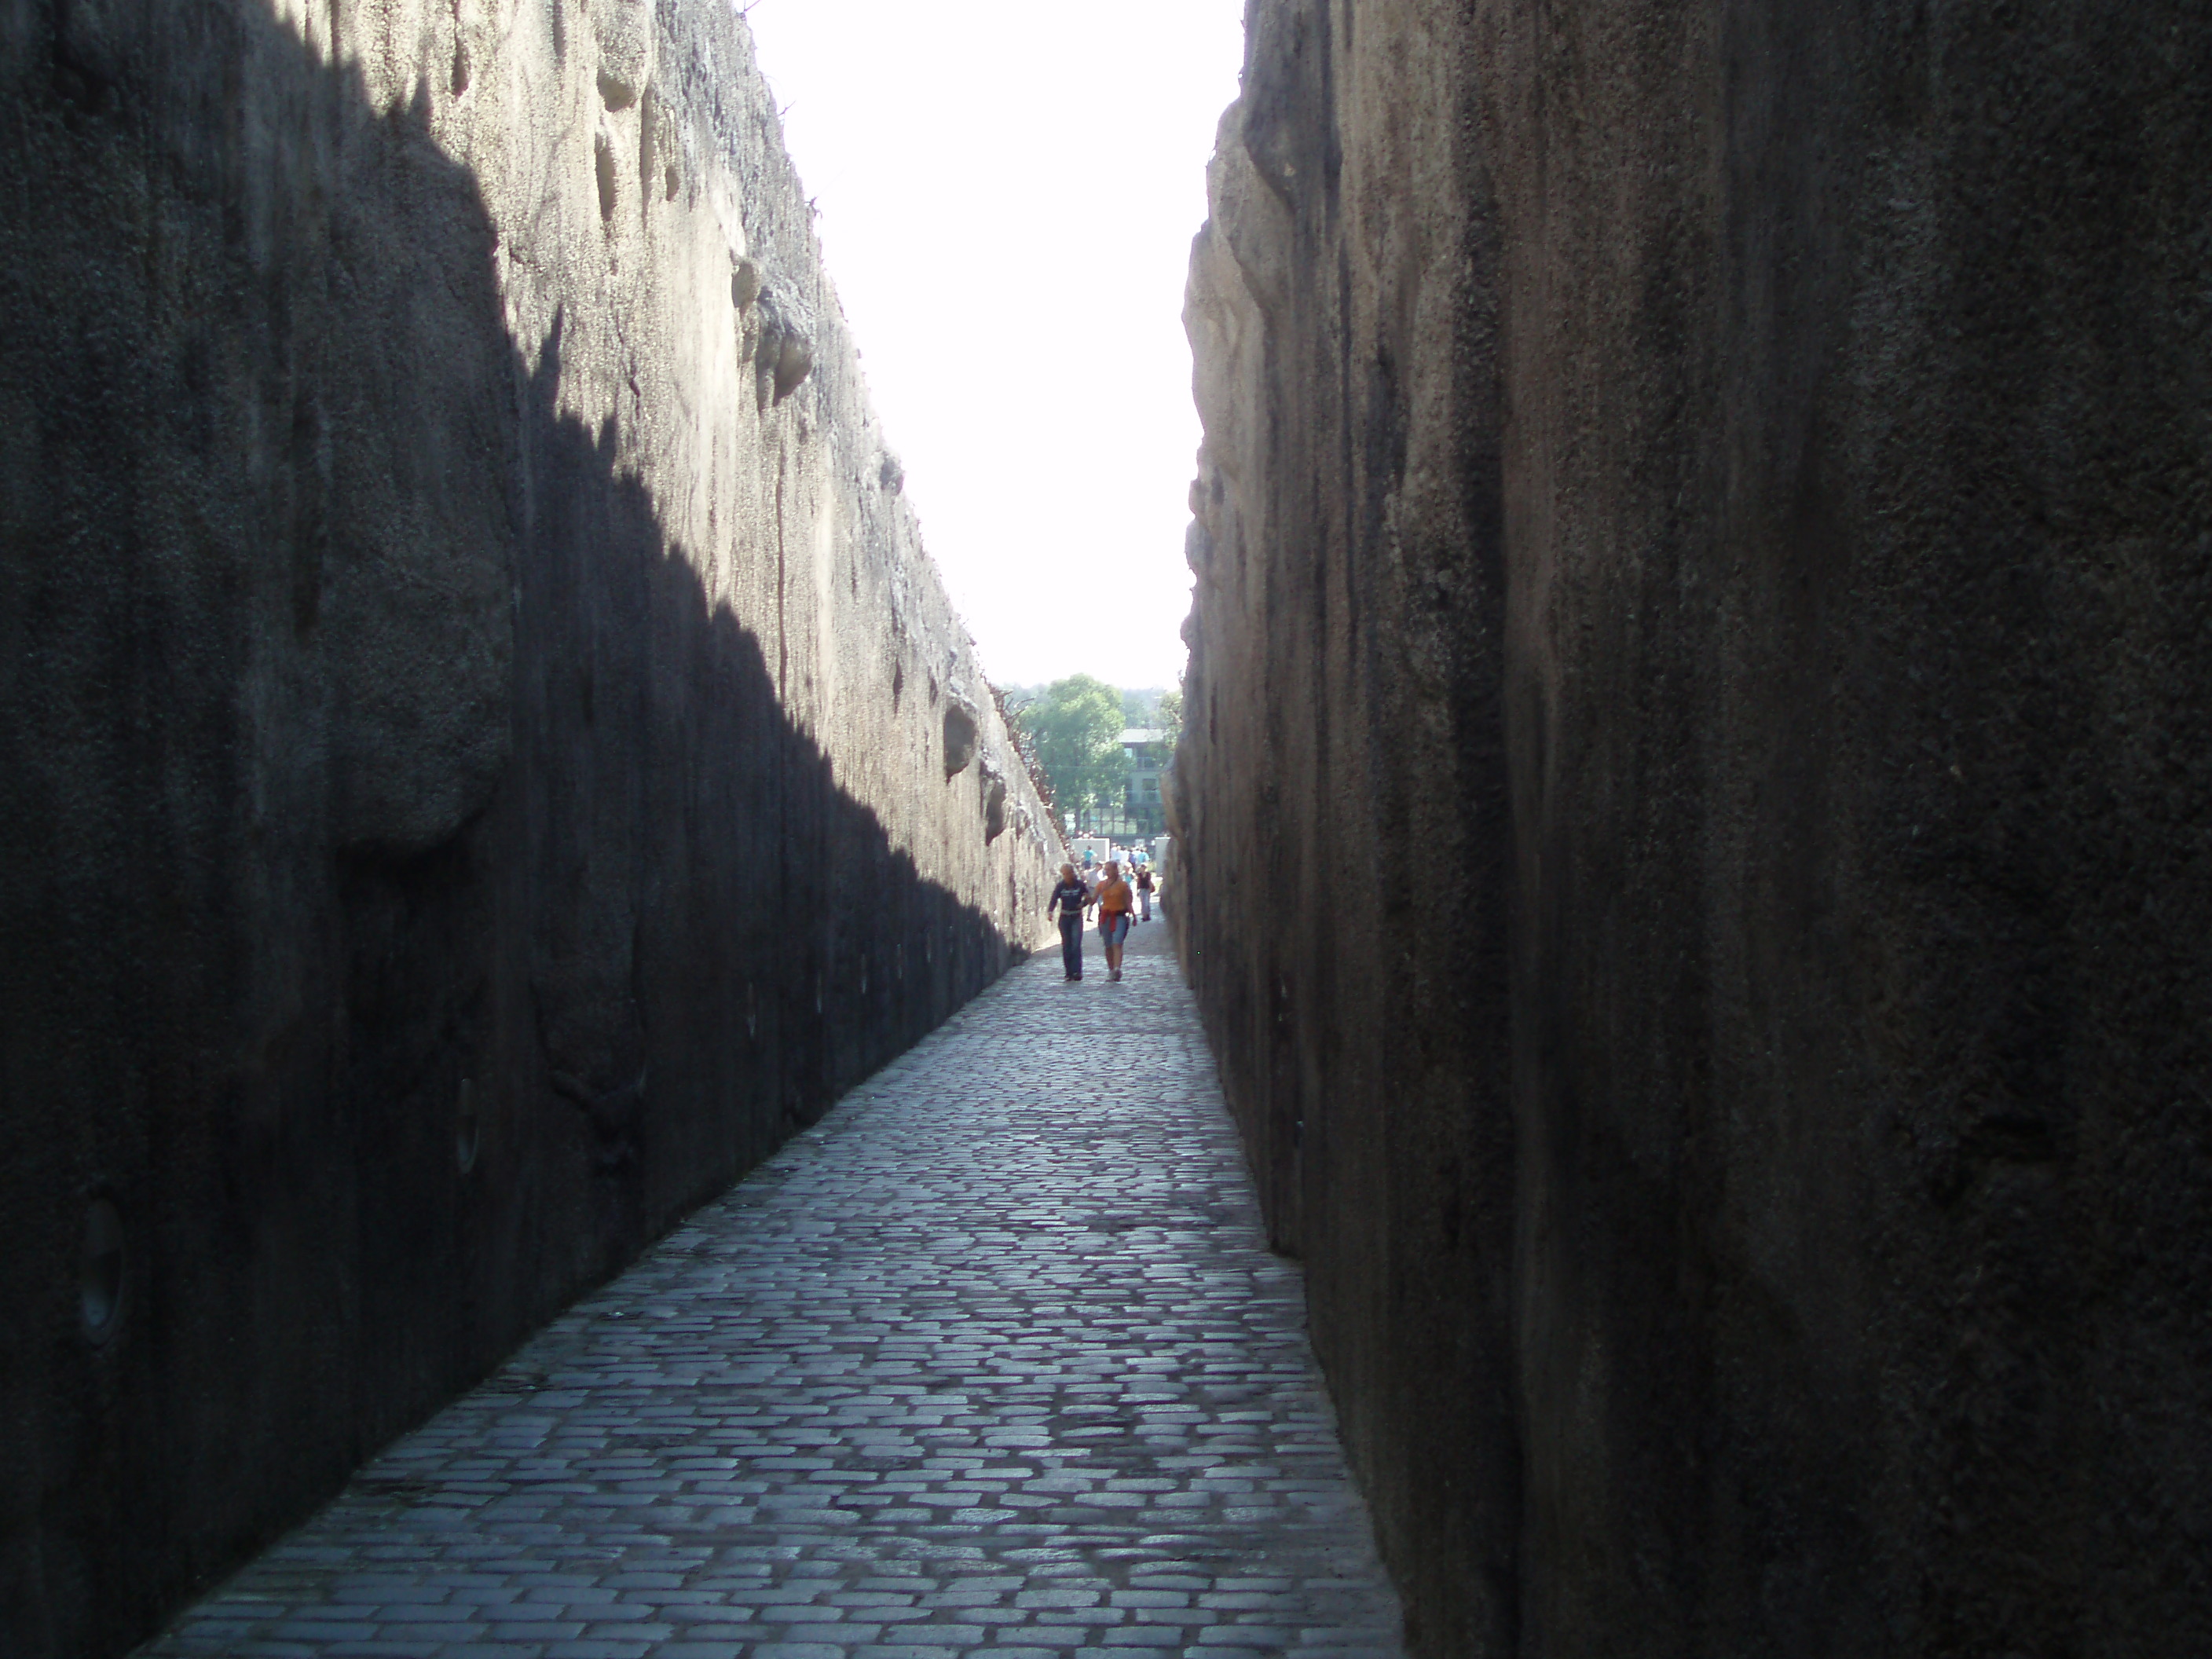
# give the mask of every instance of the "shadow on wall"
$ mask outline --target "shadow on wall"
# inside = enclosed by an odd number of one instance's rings
[[[495,231],[472,178],[432,145],[418,111],[376,112],[360,84],[255,6],[153,4],[0,17],[0,69],[15,84],[28,210],[0,227],[0,1650],[14,1659],[112,1653],[337,1488],[366,1454],[482,1375],[530,1331],[988,982],[1018,951],[990,918],[921,876],[784,712],[769,651],[709,595],[625,462],[624,434],[557,414],[565,321],[527,356],[505,331]]]
[[[1187,309],[1206,435],[1189,550],[1196,580],[1175,828],[1177,928],[1276,1244],[1304,1257],[1311,1332],[1419,1656],[2212,1654],[2212,403],[2203,228],[2212,223],[2212,12],[2201,6],[1638,8],[1279,0],[1254,9],[1240,101],[1222,125]]]

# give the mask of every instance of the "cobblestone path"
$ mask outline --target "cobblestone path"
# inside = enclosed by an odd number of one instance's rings
[[[530,1656],[544,1659],[941,1659],[1108,1650],[1338,1659],[1397,1654],[1397,1619],[1305,1340],[1297,1273],[1264,1251],[1241,1157],[1194,1016],[1157,925],[1139,928],[1124,983],[1107,982],[1092,933],[1089,978],[1064,984],[1054,951],[1018,969],[617,1280],[548,1328],[493,1379],[369,1464],[342,1498],[140,1651],[148,1656]]]

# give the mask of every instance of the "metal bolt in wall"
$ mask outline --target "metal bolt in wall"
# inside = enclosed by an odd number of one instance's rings
[[[458,1091],[455,1122],[455,1152],[457,1168],[465,1176],[473,1170],[480,1149],[481,1127],[475,1086],[472,1079],[465,1078],[460,1082]]]
[[[87,1334],[96,1341],[105,1341],[118,1327],[123,1309],[125,1281],[123,1228],[118,1212],[112,1200],[103,1198],[94,1200],[86,1212],[80,1261],[80,1312]]]

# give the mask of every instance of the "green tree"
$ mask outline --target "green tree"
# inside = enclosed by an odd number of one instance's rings
[[[1078,675],[1050,684],[1018,715],[1052,787],[1058,809],[1075,812],[1080,827],[1103,805],[1120,802],[1127,764],[1119,740],[1122,725],[1121,698],[1117,690],[1088,676]]]
[[[1183,719],[1182,696],[1180,688],[1162,693],[1153,714],[1152,726],[1162,733],[1162,743],[1171,754],[1179,739]]]

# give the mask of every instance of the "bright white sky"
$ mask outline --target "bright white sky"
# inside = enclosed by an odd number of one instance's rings
[[[1110,8],[1037,0],[753,0],[747,13],[802,180],[819,207],[817,228],[887,434],[933,553],[996,682],[1030,684],[1080,672],[1128,687],[1175,684],[1186,656],[1179,635],[1192,578],[1182,554],[1199,428],[1181,311],[1191,240],[1206,217],[1205,172],[1218,116],[1238,90],[1243,0],[1133,0]]]

